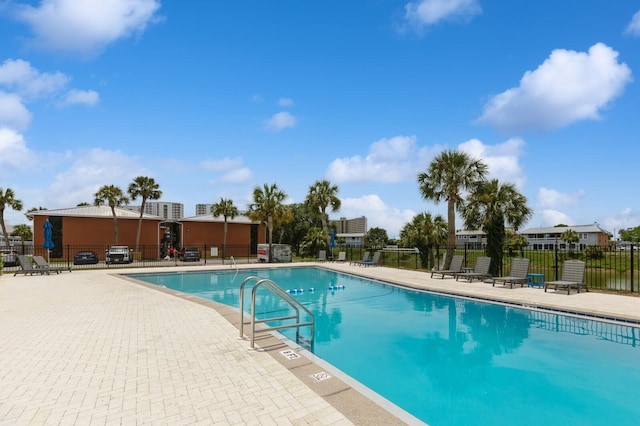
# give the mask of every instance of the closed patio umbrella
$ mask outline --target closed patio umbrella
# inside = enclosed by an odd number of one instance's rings
[[[53,231],[53,227],[51,223],[47,217],[43,225],[44,231],[44,242],[43,246],[47,251],[47,259],[49,262],[49,251],[55,247],[52,238]]]

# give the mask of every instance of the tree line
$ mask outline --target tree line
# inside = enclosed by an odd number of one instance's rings
[[[524,244],[515,231],[533,215],[525,196],[519,193],[514,184],[500,183],[497,179],[487,180],[488,165],[458,150],[445,150],[435,157],[424,172],[418,174],[417,183],[422,199],[436,203],[447,202],[447,218],[427,212],[418,213],[400,232],[400,246],[418,248],[423,267],[437,267],[437,250],[445,246],[444,268],[448,268],[456,247],[456,212],[460,213],[466,229],[480,229],[487,235],[486,253],[492,258],[492,273],[496,274],[501,263],[504,246],[520,246]],[[253,200],[245,213],[249,218],[266,226],[268,243],[289,243],[296,255],[313,255],[330,245],[329,213],[340,211],[339,187],[326,180],[318,180],[309,187],[304,203],[286,204],[287,194],[275,183],[254,187]],[[118,227],[115,209],[139,198],[141,203],[136,240],[136,251],[139,246],[142,218],[147,201],[160,199],[163,193],[153,178],[139,175],[129,185],[126,192],[114,185],[104,185],[94,193],[94,205],[107,205],[111,208],[114,224],[114,241],[118,245]],[[240,214],[232,200],[223,198],[212,205],[212,216],[224,218],[223,257],[227,236],[227,222]],[[4,220],[5,206],[20,211],[23,204],[9,187],[4,191],[0,187],[0,221],[6,245],[9,245]],[[385,229],[375,227],[369,230],[365,236],[367,246],[381,249],[389,240]],[[45,209],[40,207],[31,209],[27,213]],[[336,240],[338,245],[344,241]]]

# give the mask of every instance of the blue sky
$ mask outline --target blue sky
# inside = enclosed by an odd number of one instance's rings
[[[302,202],[310,185],[322,178],[339,185],[343,208],[331,217],[367,215],[370,227],[380,226],[393,236],[418,212],[446,213],[446,206],[422,200],[415,178],[442,149],[461,149],[489,164],[490,177],[517,184],[536,214],[525,227],[598,223],[610,232],[640,224],[638,189],[640,87],[635,80],[640,66],[640,5],[637,1],[573,0],[460,0],[264,1],[56,0],[24,1],[0,0],[0,187],[11,187],[26,207],[65,208],[92,201],[95,190],[108,183],[125,189],[136,175],[152,176],[161,186],[164,201],[182,202],[187,216],[194,215],[196,203],[214,203],[224,196],[244,210],[256,185],[275,183],[288,194],[290,202]],[[6,210],[8,224],[26,223],[23,213]]]

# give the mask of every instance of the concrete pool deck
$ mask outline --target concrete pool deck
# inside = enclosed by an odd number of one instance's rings
[[[231,424],[326,425],[415,423],[415,419],[333,370],[321,361],[306,357],[286,356],[297,352],[275,336],[259,340],[260,350],[250,350],[248,340],[238,338],[238,314],[234,309],[169,290],[133,282],[116,275],[120,273],[229,269],[221,266],[194,266],[115,270],[83,270],[47,276],[1,276],[0,284],[0,424]],[[403,285],[441,292],[624,319],[640,322],[640,298],[592,292],[568,295],[535,288],[505,288],[479,282],[457,282],[453,279],[430,279],[428,273],[381,267],[361,267],[335,263],[324,263],[316,265]]]

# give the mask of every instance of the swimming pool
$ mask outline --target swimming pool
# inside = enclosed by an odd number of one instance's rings
[[[285,289],[304,289],[292,294],[312,311],[316,319],[315,354],[418,418],[432,425],[541,424],[552,425],[617,424],[636,424],[640,414],[637,387],[640,382],[640,330],[635,327],[463,299],[404,289],[391,285],[315,267],[242,270],[238,272],[209,272],[131,275],[138,279],[237,307],[239,302],[239,286],[243,279],[252,275],[271,279]],[[285,306],[266,293],[259,292],[257,313],[277,312]],[[292,338],[290,330],[282,333]]]

